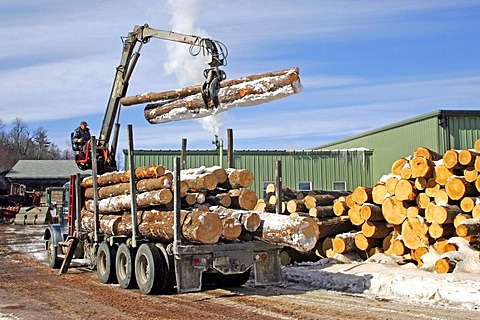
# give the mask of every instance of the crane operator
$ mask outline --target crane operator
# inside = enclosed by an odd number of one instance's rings
[[[91,138],[90,130],[86,121],[81,121],[80,126],[75,129],[72,135],[72,145],[75,151],[79,151],[82,150],[85,154],[86,145],[87,143]]]

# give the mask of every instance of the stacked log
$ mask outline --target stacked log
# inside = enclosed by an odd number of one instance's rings
[[[267,242],[291,247],[301,252],[312,250],[318,237],[318,225],[310,219],[263,215],[253,210],[258,201],[256,194],[248,188],[253,182],[253,173],[244,169],[224,169],[219,167],[201,168],[181,170],[181,180],[180,184],[182,233],[183,238],[191,243],[212,244],[222,241],[230,242],[255,237]],[[136,180],[136,200],[138,228],[139,233],[146,238],[164,242],[169,242],[173,240],[174,213],[173,208],[173,174],[160,165],[137,168],[135,172]],[[82,226],[85,231],[94,231],[94,211],[99,212],[100,232],[111,235],[130,235],[132,231],[130,183],[128,171],[118,171],[97,176],[98,190],[98,200],[95,204],[92,177],[83,178],[82,185],[85,189],[86,202],[82,215]],[[251,236],[241,237],[243,233]]]

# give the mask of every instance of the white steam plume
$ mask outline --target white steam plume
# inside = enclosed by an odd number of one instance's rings
[[[208,66],[200,52],[199,56],[192,56],[189,51],[189,46],[183,43],[167,42],[167,50],[168,60],[164,64],[164,68],[167,74],[174,75],[182,87],[200,84],[204,82],[203,70]],[[182,1],[172,0],[167,1],[171,9],[171,18],[170,23],[172,31],[187,34],[191,34],[203,37],[209,37],[206,31],[194,27],[199,5],[197,0],[186,0]],[[201,122],[203,128],[211,134],[219,136],[221,138],[224,131],[223,126],[223,116],[220,114],[206,117],[196,120]]]

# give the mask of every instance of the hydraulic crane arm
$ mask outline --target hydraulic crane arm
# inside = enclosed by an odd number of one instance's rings
[[[135,26],[133,31],[129,33],[127,37],[123,39],[124,45],[120,63],[117,68],[110,96],[103,121],[98,141],[98,147],[106,149],[110,148],[109,156],[114,162],[118,137],[120,110],[120,99],[125,96],[128,88],[130,78],[140,55],[139,51],[143,45],[149,42],[151,38],[155,38],[188,44],[192,47],[199,47],[199,51],[196,54],[191,52],[194,56],[202,50],[204,55],[210,58],[207,63],[210,67],[203,72],[206,80],[203,86],[203,96],[206,104],[210,107],[214,107],[218,106],[218,99],[216,95],[219,87],[219,82],[225,78],[225,73],[219,69],[219,66],[226,65],[226,58],[227,54],[226,49],[220,42],[206,38],[150,28],[146,23],[144,26]],[[111,142],[111,136],[115,125],[114,137]],[[137,52],[134,51],[138,44]],[[113,125],[116,120],[117,124]]]

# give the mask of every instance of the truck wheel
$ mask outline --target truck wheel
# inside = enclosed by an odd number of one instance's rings
[[[226,275],[219,273],[214,275],[214,282],[215,282],[217,286],[224,288],[232,287],[236,287],[240,286],[244,284],[249,280],[251,272],[251,267],[244,272],[239,274],[234,274]]]
[[[159,249],[154,244],[148,243],[144,243],[138,249],[135,260],[135,275],[139,290],[145,294],[155,294],[164,292],[169,281],[167,264]]]
[[[116,267],[116,276],[119,284],[123,289],[128,289],[136,287],[136,282],[134,268],[135,256],[134,249],[129,247],[123,242],[119,247],[116,254],[115,269]]]
[[[58,258],[58,247],[54,245],[53,238],[49,238],[47,244],[47,260],[50,267],[50,268],[59,269],[62,263],[62,260]]]
[[[115,265],[115,260],[116,250],[112,247],[109,246],[106,242],[102,242],[99,246],[97,253],[97,271],[96,269],[97,276],[101,283],[105,284],[112,283],[116,282]]]

